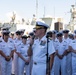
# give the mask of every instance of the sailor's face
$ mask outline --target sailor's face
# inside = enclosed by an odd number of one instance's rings
[[[64,37],[67,37],[68,35],[68,33],[64,33]]]
[[[59,36],[58,39],[61,40],[62,40],[62,36]]]
[[[21,38],[21,34],[17,34],[17,38]]]
[[[4,38],[8,39],[9,38],[9,34],[3,34],[4,36]]]
[[[23,37],[22,42],[25,43],[26,43],[27,39],[24,39]]]
[[[35,34],[36,36],[40,36],[42,33],[43,29],[36,29]]]
[[[52,38],[55,38],[56,36],[56,34],[52,34]]]

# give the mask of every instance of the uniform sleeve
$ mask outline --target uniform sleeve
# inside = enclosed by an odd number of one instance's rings
[[[17,48],[16,52],[20,53],[21,52],[21,48],[20,44]]]
[[[65,50],[68,49],[68,43],[65,43],[64,41],[65,49]]]
[[[13,42],[12,46],[12,50],[15,50],[15,47]]]
[[[55,42],[55,50],[58,50],[58,42]]]
[[[71,40],[69,44],[69,46],[72,46],[72,41],[74,40]]]
[[[0,42],[0,50],[2,50],[2,47]]]
[[[55,51],[54,44],[53,46],[53,41],[50,41],[48,45],[48,49],[49,55],[53,54]]]

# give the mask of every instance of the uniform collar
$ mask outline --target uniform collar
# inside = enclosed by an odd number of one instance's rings
[[[20,37],[20,39],[16,38],[16,40],[22,40]]]
[[[45,35],[40,39],[42,40],[39,40],[39,37],[38,40],[41,41],[45,40],[46,39],[46,35]]]

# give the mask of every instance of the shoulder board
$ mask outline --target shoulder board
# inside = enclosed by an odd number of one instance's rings
[[[75,43],[75,41],[72,42]]]
[[[67,45],[62,45],[65,46]]]
[[[59,41],[54,41],[57,42]]]
[[[24,48],[22,45],[21,48]]]
[[[18,44],[18,46],[21,45],[21,44],[22,43]]]
[[[16,40],[16,38],[15,38],[12,40]]]
[[[1,40],[0,40],[1,43],[3,41]]]
[[[64,42],[66,42],[65,40]]]
[[[14,41],[9,41],[12,43]]]

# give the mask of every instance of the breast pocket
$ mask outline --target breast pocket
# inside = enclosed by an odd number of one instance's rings
[[[63,45],[62,47],[65,51],[66,46],[67,45]]]
[[[35,44],[33,44],[32,46],[33,50],[37,45]]]
[[[56,48],[57,50],[61,48],[60,47],[58,44]]]
[[[5,52],[6,52],[6,46],[4,45],[2,45],[2,51]]]
[[[2,45],[2,49],[5,49],[7,47],[4,45]]]
[[[41,46],[39,47],[41,52],[44,53],[42,52],[47,52],[47,47],[45,46]]]
[[[25,54],[25,48],[23,47],[21,47],[20,53],[23,54]]]
[[[11,51],[13,49],[12,46],[8,46],[8,47]]]
[[[71,44],[76,45],[76,43],[74,42]]]

